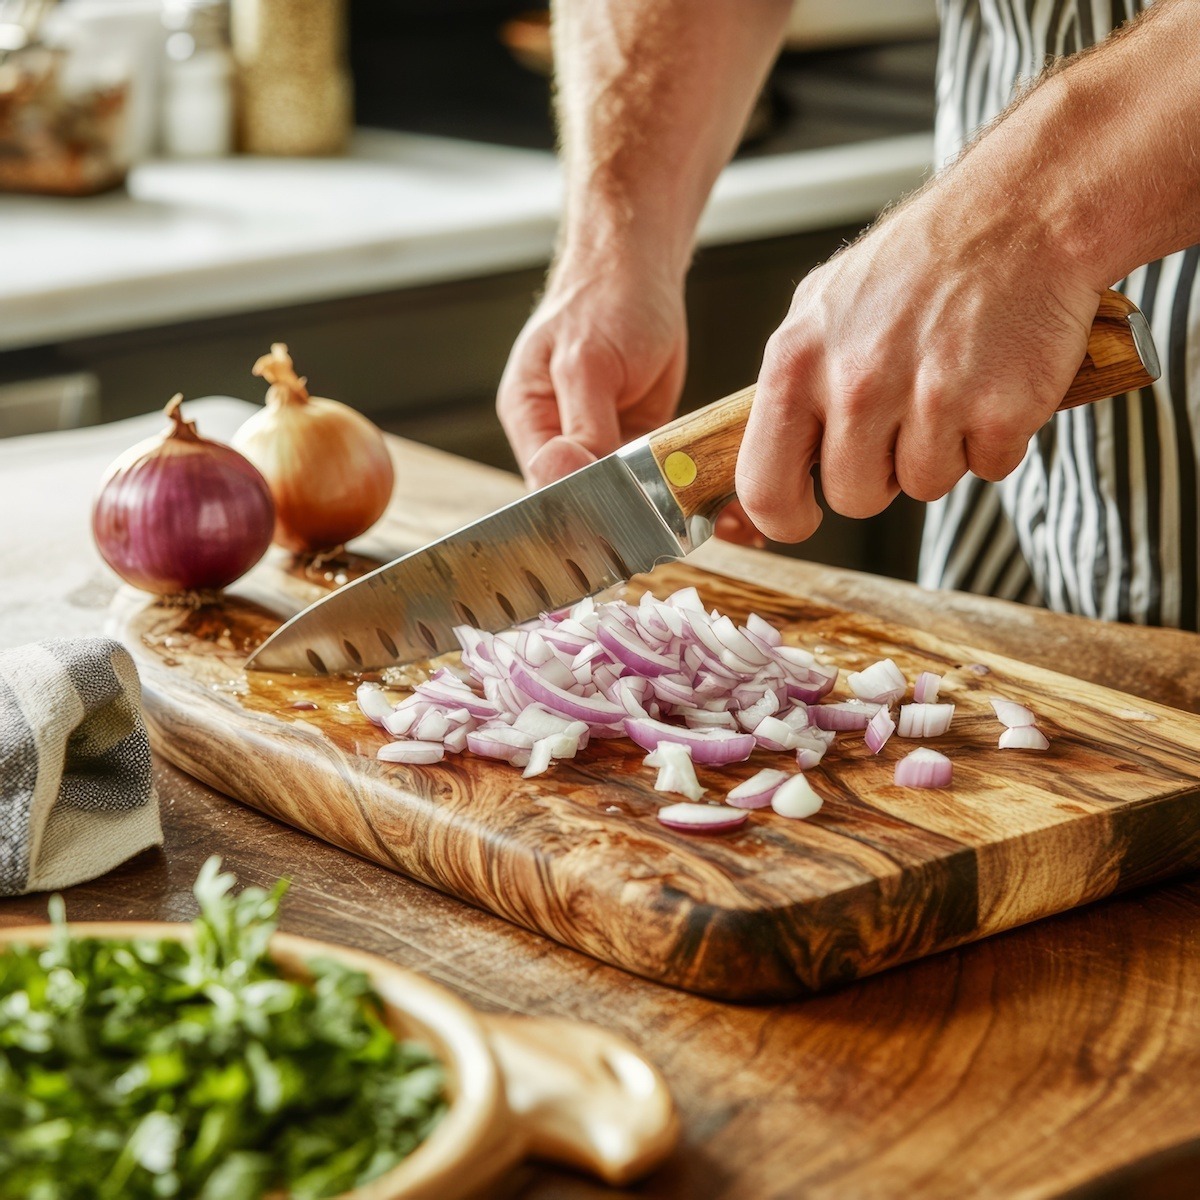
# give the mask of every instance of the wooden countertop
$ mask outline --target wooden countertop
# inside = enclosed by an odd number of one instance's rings
[[[1044,1197],[1192,1196],[1200,1152],[1200,881],[1193,880],[1116,898],[917,963],[803,1003],[741,1008],[667,990],[612,969],[282,826],[159,763],[157,770],[167,845],[65,895],[75,919],[188,919],[195,911],[189,888],[204,857],[218,852],[244,883],[267,883],[284,873],[293,879],[282,927],[362,947],[432,975],[483,1009],[580,1018],[623,1032],[658,1061],[684,1113],[685,1143],[671,1161],[641,1186],[620,1194],[562,1171],[523,1168],[503,1194],[539,1200],[627,1195],[681,1198]],[[89,543],[87,508],[99,474],[115,453],[158,427],[154,417],[119,425],[0,444],[0,645],[100,630],[113,586]],[[779,558],[770,564],[779,588],[939,630],[942,634],[1192,710],[1200,705],[1200,638],[1174,632],[1114,627],[960,595],[930,594],[909,585]],[[517,487],[511,477],[428,450],[409,450],[400,486],[407,535],[415,544],[511,497]],[[231,401],[208,401],[191,406],[208,436],[227,436],[249,410]],[[46,896],[0,900],[0,926],[44,919]],[[735,574],[748,551],[716,544],[702,550],[704,566]]]

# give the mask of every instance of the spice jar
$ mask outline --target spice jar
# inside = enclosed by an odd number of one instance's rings
[[[162,17],[169,32],[165,44],[166,59],[162,76],[161,146],[166,156],[193,158],[226,156],[232,152],[234,137],[234,63],[228,40],[228,5],[222,0],[167,0]]]
[[[232,0],[232,40],[237,69],[239,108],[239,146],[244,151],[252,154],[310,156],[337,154],[345,149],[352,126],[352,88],[346,53],[346,0]]]

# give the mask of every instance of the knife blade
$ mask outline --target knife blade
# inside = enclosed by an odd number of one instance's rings
[[[333,591],[282,625],[249,657],[247,669],[309,673],[355,672],[423,660],[457,647],[453,627],[464,624],[494,632],[593,595],[664,562],[682,558],[711,535],[715,518],[733,496],[735,462],[755,391],[753,385],[677,420],[575,473]],[[1087,353],[1060,409],[1147,385],[1159,376],[1158,358],[1146,319],[1129,299],[1110,290],[1103,298],[1089,337]]]

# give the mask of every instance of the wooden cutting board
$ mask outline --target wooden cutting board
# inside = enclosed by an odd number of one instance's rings
[[[911,680],[922,668],[946,675],[942,697],[958,705],[951,732],[936,742],[956,763],[953,788],[935,791],[897,788],[892,781],[895,760],[919,743],[893,738],[877,758],[866,751],[860,734],[843,734],[811,779],[826,801],[819,815],[803,822],[755,811],[740,831],[712,837],[671,832],[653,817],[664,802],[636,746],[602,741],[528,782],[514,768],[465,754],[422,769],[379,763],[374,755],[387,738],[358,714],[351,681],[244,673],[240,663],[280,620],[338,582],[375,564],[362,560],[306,574],[275,557],[252,573],[246,593],[200,609],[161,606],[126,591],[116,602],[115,627],[139,662],[154,745],[167,760],[228,794],[297,827],[598,958],[652,979],[714,997],[736,1000],[798,997],[1200,865],[1200,718],[995,655],[941,642],[927,633],[784,596],[749,578],[735,580],[677,564],[632,581],[631,594],[696,584],[707,602],[740,620],[752,609],[775,621],[790,642],[817,649],[822,659],[851,671],[890,655]],[[1053,742],[1047,753],[998,750],[990,695],[1028,703]],[[764,765],[788,765],[788,758],[759,751],[745,764],[697,772],[714,799]]]

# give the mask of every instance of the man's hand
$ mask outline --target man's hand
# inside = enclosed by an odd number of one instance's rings
[[[1200,0],[1162,0],[1095,51],[1081,55],[1037,85],[921,193],[800,284],[786,320],[768,344],[738,467],[737,492],[758,528],[777,540],[802,541],[819,525],[810,471],[819,464],[824,494],[833,510],[855,518],[876,514],[901,490],[923,501],[942,497],[968,470],[987,480],[1000,480],[1019,465],[1031,437],[1054,413],[1081,362],[1102,291],[1137,266],[1194,243],[1200,235],[1200,147],[1188,118],[1200,101]]]
[[[752,413],[739,458],[736,490],[753,522],[768,536],[789,543],[810,537],[822,518],[814,497],[812,469],[819,464],[824,497],[833,510],[849,517],[867,517],[882,511],[900,491],[925,502],[944,496],[968,470],[987,480],[1001,480],[1019,465],[1031,437],[1054,413],[1082,360],[1102,288],[1047,246],[1024,242],[992,218],[960,220],[954,215],[959,202],[935,189],[921,196],[800,283],[785,321],[768,342]]]
[[[555,267],[546,294],[514,345],[498,391],[497,411],[526,480],[532,486],[543,486],[669,421],[678,403],[686,364],[686,328],[681,284],[638,269],[611,264],[588,270],[565,261]]]

